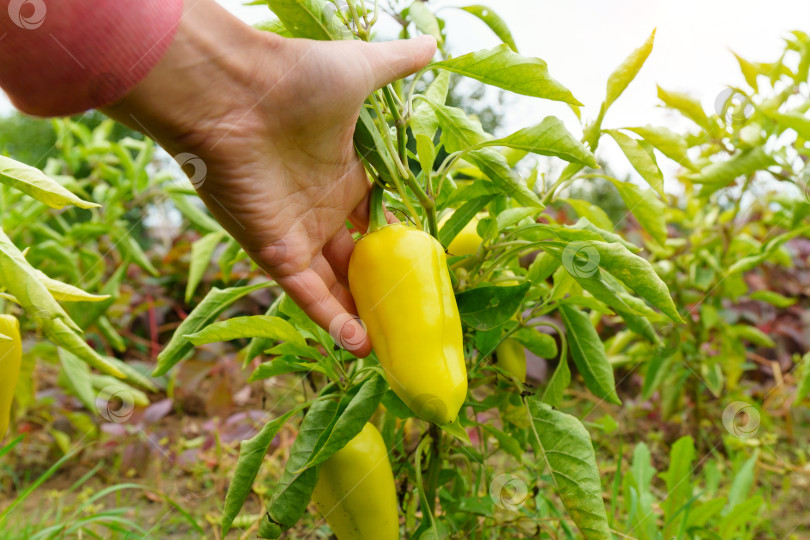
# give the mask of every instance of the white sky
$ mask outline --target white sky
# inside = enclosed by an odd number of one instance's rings
[[[657,28],[653,52],[638,77],[611,108],[604,122],[605,127],[622,127],[657,123],[677,128],[691,125],[676,114],[658,107],[656,83],[666,89],[687,92],[700,99],[707,111],[711,111],[717,96],[728,84],[745,85],[732,51],[754,62],[771,62],[778,58],[788,31],[799,29],[810,33],[810,2],[805,0],[598,0],[432,0],[429,5],[448,21],[449,49],[456,55],[497,45],[499,41],[484,24],[471,15],[448,7],[480,3],[494,9],[509,25],[521,54],[540,57],[548,63],[551,75],[568,87],[584,105],[583,118],[594,117],[604,96],[607,77],[630,52],[641,45],[653,29]],[[557,115],[577,134],[576,119],[566,106],[539,99],[511,96],[505,111],[506,132],[536,123],[549,114]],[[270,17],[266,6],[245,6],[235,0],[216,0],[238,16],[251,24]],[[631,172],[630,168],[613,142],[603,138],[600,150],[618,172]],[[673,172],[676,165],[660,155],[659,162],[666,172]],[[380,35],[394,35],[383,26]]]

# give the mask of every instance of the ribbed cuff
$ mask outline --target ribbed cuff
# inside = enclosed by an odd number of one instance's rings
[[[161,58],[171,43],[182,14],[183,0],[63,0],[45,4],[44,0],[9,0],[8,19],[0,14],[0,84],[16,107],[26,113],[39,116],[57,116],[73,114],[112,103],[121,98],[145,76]]]

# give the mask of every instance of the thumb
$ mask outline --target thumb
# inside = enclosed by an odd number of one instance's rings
[[[436,50],[436,40],[431,36],[422,36],[413,39],[371,43],[363,43],[363,53],[370,67],[375,90],[415,72],[427,65],[431,60]]]

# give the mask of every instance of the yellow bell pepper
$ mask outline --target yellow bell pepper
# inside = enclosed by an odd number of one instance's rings
[[[18,320],[13,316],[0,314],[0,333],[12,340],[0,339],[0,441],[5,436],[9,423],[10,410],[20,370],[22,355],[20,328]]]
[[[440,425],[448,424],[456,419],[467,393],[467,376],[463,350],[461,322],[452,287],[444,251],[440,243],[427,233],[399,224],[391,224],[370,232],[357,242],[349,263],[349,285],[361,319],[365,322],[372,344],[392,389],[419,417]],[[372,201],[372,221],[376,213]]]
[[[476,254],[481,243],[482,239],[477,232],[477,226],[480,220],[476,217],[473,217],[449,244],[447,250],[448,254],[452,256],[463,256]],[[440,220],[439,227],[443,226],[452,214],[450,214]]]
[[[515,376],[520,382],[525,383],[526,379],[526,357],[525,350],[522,344],[513,339],[506,339],[495,349],[498,365],[503,369]]]
[[[399,521],[395,486],[387,449],[380,433],[373,424],[367,423],[358,435],[321,465],[318,481],[311,498],[339,540],[399,540]]]

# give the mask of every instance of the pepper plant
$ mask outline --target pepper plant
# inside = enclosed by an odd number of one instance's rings
[[[265,315],[210,323],[226,303],[247,290],[213,291],[184,322],[160,357],[156,374],[167,373],[193,346],[228,339],[253,338],[245,353],[246,363],[265,351],[273,358],[258,365],[251,378],[258,380],[293,372],[323,384],[314,400],[298,406],[307,410],[283,472],[272,491],[258,531],[261,537],[276,538],[300,520],[318,483],[319,466],[359,433],[376,412],[400,485],[401,504],[405,518],[403,536],[443,538],[548,529],[571,532],[570,521],[588,538],[611,538],[598,469],[589,434],[578,418],[556,410],[572,377],[567,361],[569,352],[587,386],[597,397],[618,404],[613,372],[593,323],[593,314],[616,314],[645,341],[660,343],[651,319],[683,323],[666,288],[639,248],[618,235],[597,208],[582,201],[568,201],[584,215],[574,226],[543,217],[545,206],[559,201],[565,185],[598,167],[594,156],[606,112],[637,73],[652,48],[652,37],[619,66],[608,82],[606,98],[596,119],[585,125],[582,141],[553,116],[496,140],[462,110],[445,104],[451,77],[468,77],[513,93],[566,103],[578,116],[582,105],[549,71],[544,60],[520,55],[503,21],[490,9],[474,6],[466,10],[488,24],[505,43],[492,49],[451,57],[446,54],[410,79],[381,89],[370,96],[358,119],[355,143],[374,187],[373,205],[384,203],[409,227],[427,232],[447,248],[474,219],[480,244],[471,255],[446,253],[463,330],[469,390],[458,417],[429,414],[391,390],[391,373],[382,378],[375,358],[356,360],[282,295]],[[268,1],[278,19],[261,26],[288,36],[315,39],[369,39],[382,8],[355,2],[333,4],[324,0],[290,1]],[[225,504],[222,532],[227,532],[248,494],[268,444],[295,410],[268,422],[255,437],[243,443],[240,459]],[[514,460],[532,489],[532,499],[520,508],[519,519],[498,515],[507,488],[484,467],[490,437]],[[514,340],[540,356],[560,359],[552,377],[542,389],[527,386],[509,370],[493,362],[493,353],[505,340]],[[402,38],[414,31],[430,34],[444,44],[443,23],[420,1],[390,13],[402,26]],[[557,158],[568,164],[557,177],[543,182],[521,177],[512,165],[529,153]],[[647,210],[663,208],[661,184],[645,190],[629,183],[617,183],[622,195]],[[415,416],[443,423],[427,424],[413,456],[404,449],[402,424]],[[388,312],[387,331],[407,333],[414,323]],[[542,251],[527,269],[519,264],[521,255]],[[666,230],[650,229],[649,236],[663,245]],[[410,299],[393,285],[391,293],[416,304],[423,300],[417,295]],[[426,364],[417,375],[430,380],[431,368]],[[395,351],[399,362],[407,361],[408,349]],[[369,270],[367,279],[393,283]],[[386,339],[405,349],[408,340]],[[397,259],[400,265],[432,263]],[[550,314],[559,314],[562,324],[550,321]],[[480,447],[471,444],[470,433],[476,434]],[[437,350],[437,370],[444,352]]]

